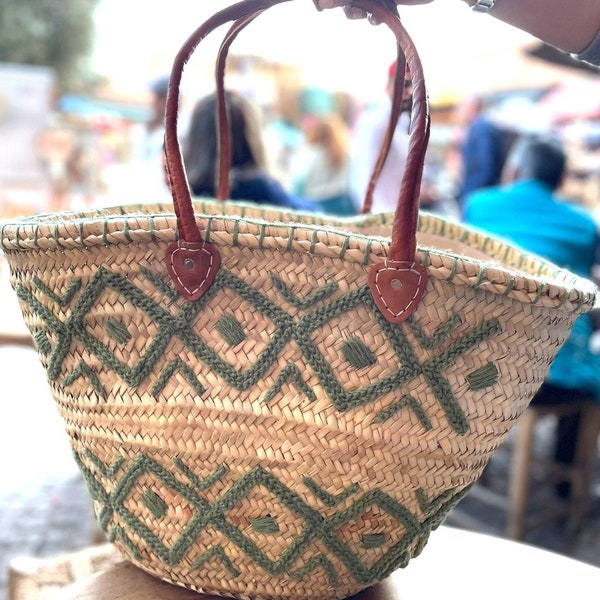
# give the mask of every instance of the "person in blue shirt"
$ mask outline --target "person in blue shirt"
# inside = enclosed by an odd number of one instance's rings
[[[509,155],[505,176],[510,182],[505,186],[489,188],[474,193],[466,197],[463,215],[463,222],[492,234],[586,278],[590,278],[597,257],[598,237],[597,224],[588,211],[558,196],[556,191],[562,183],[566,168],[566,156],[560,142],[533,136],[519,141]],[[566,400],[592,396],[600,401],[600,357],[590,350],[590,338],[593,332],[593,325],[590,315],[583,315],[576,320],[571,335],[556,356],[544,383],[532,402],[538,404],[551,404]],[[561,462],[570,463],[574,457],[578,420],[574,419],[561,419],[558,426],[555,458]],[[557,490],[562,496],[568,492],[564,486]]]
[[[597,226],[590,212],[584,208],[558,196],[556,192],[562,183],[566,168],[566,155],[559,141],[538,136],[524,137],[513,148],[507,162],[504,178],[509,184],[479,190],[466,197],[463,220],[481,229],[492,232],[579,275],[589,278],[596,258]]]
[[[505,132],[484,113],[482,100],[474,98],[475,103],[479,100],[479,110],[473,120],[467,128],[465,139],[461,147],[461,154],[462,172],[460,185],[458,191],[458,201],[461,208],[467,195],[479,189],[497,185],[500,181],[505,159]]]

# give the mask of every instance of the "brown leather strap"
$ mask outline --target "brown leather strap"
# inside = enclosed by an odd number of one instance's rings
[[[389,0],[354,0],[353,4],[371,14],[392,31],[397,41],[398,59],[390,119],[384,142],[374,169],[365,203],[370,208],[372,192],[387,156],[400,112],[404,85],[405,65],[410,69],[413,85],[413,102],[408,155],[400,188],[392,231],[389,255],[385,268],[375,265],[379,274],[373,286],[381,300],[380,306],[394,304],[393,314],[397,316],[396,299],[390,303],[384,296],[393,293],[383,288],[392,287],[396,288],[401,284],[388,273],[390,264],[405,265],[398,272],[410,271],[412,279],[417,279],[422,287],[427,277],[413,275],[414,268],[420,187],[430,127],[428,103],[422,66],[413,42],[401,23],[395,4]],[[188,38],[175,59],[170,80],[165,119],[165,154],[177,220],[180,240],[197,244],[203,243],[202,235],[197,227],[177,136],[177,116],[179,100],[179,90],[183,68],[200,42],[218,26],[234,21],[222,44],[217,61],[217,80],[219,139],[219,169],[217,194],[220,199],[227,199],[231,145],[223,82],[226,59],[230,47],[238,34],[262,12],[270,7],[292,0],[244,0],[214,14]],[[416,306],[418,293],[407,292],[411,306]],[[410,314],[402,308],[402,321]]]
[[[185,173],[183,160],[177,134],[177,123],[180,94],[180,88],[183,70],[199,43],[218,27],[228,23],[262,11],[272,6],[292,0],[243,0],[216,13],[190,35],[176,56],[172,67],[168,89],[165,116],[165,161],[171,187],[171,192],[177,217],[179,238],[188,242],[202,242],[202,236],[197,227],[193,210],[191,196]]]
[[[218,129],[217,134],[218,168],[216,192],[216,199],[224,201],[229,198],[229,176],[232,158],[231,153],[231,129],[227,110],[226,95],[224,84],[224,78],[228,53],[231,46],[241,31],[263,12],[261,11],[236,20],[230,29],[220,47],[216,65],[216,81],[217,119]]]
[[[393,140],[400,115],[403,97],[406,66],[404,55],[400,46],[398,44],[398,53],[393,88],[392,103],[390,117],[382,145],[370,178],[363,204],[362,214],[370,214],[372,207],[374,191],[388,156]]]

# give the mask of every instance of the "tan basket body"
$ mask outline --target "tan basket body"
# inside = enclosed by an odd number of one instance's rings
[[[430,273],[426,293],[416,313],[403,325],[390,325],[375,308],[366,283],[368,267],[386,255],[386,237],[368,237],[350,230],[385,233],[391,215],[328,222],[319,218],[206,201],[195,206],[199,225],[221,253],[222,265],[214,285],[198,303],[181,300],[168,278],[163,259],[166,246],[175,239],[175,217],[155,205],[25,220],[2,228],[2,241],[26,323],[32,332],[77,459],[93,497],[101,527],[132,562],[164,579],[201,591],[237,597],[319,599],[344,598],[382,579],[420,552],[429,535],[472,484],[537,389],[577,315],[592,308],[595,290],[590,283],[493,239],[430,216],[421,216],[419,260]],[[293,217],[297,225],[275,224]],[[246,212],[244,219],[223,213]]]

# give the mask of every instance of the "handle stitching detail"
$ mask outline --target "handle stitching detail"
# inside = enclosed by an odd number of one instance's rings
[[[201,248],[197,249],[185,248],[186,252],[204,252],[210,256],[210,261],[209,268],[207,269],[205,277],[200,284],[196,286],[193,290],[187,287],[180,277],[174,264],[174,258],[175,254],[184,250],[178,246],[171,254],[170,260],[172,271],[175,275],[177,280],[181,286],[187,293],[192,294],[203,287],[208,278],[208,274],[212,271],[214,259],[212,252],[207,251],[205,247],[206,243],[203,243]]]
[[[423,279],[423,275],[421,271],[412,268],[417,262],[412,262],[410,268],[389,267],[387,258],[384,262],[385,268],[381,269],[378,269],[375,277],[374,284],[377,291],[378,295],[388,312],[395,317],[397,317],[407,312],[415,301],[421,288],[421,284]],[[379,284],[379,274],[384,271],[410,272],[418,274],[418,280],[414,295],[404,309],[397,313],[394,312],[388,305],[381,291]]]

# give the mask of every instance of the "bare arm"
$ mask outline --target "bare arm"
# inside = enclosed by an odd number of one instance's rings
[[[585,49],[600,30],[600,3],[596,0],[498,0],[490,14],[499,19],[529,33],[550,44],[569,52],[578,53]],[[469,5],[474,4],[474,0],[466,0]]]
[[[548,43],[569,52],[578,53],[587,47],[600,30],[600,2],[596,0],[498,0],[490,15],[531,34]],[[365,17],[364,12],[352,7],[351,0],[313,0],[319,9],[343,6],[349,18]],[[411,5],[428,3],[433,0],[395,0],[397,5]],[[471,6],[475,4],[475,0],[462,0]]]

